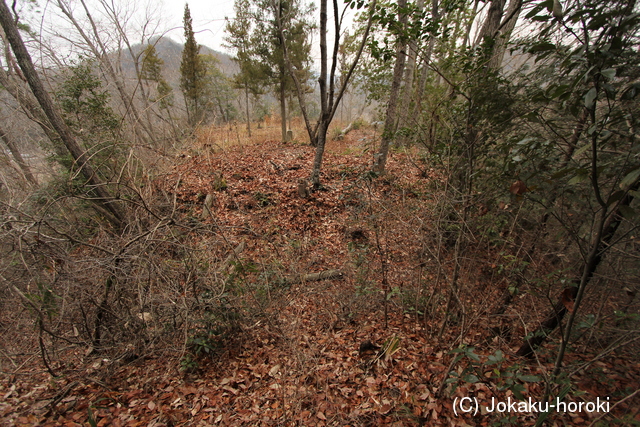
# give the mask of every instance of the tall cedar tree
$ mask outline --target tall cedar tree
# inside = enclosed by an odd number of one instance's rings
[[[185,4],[185,9],[183,21],[185,38],[185,42],[180,67],[180,86],[184,96],[188,122],[190,126],[194,126],[203,118],[203,111],[202,104],[205,90],[204,89],[205,84],[206,70],[199,53],[201,47],[196,43],[192,25],[192,20],[188,4]]]
[[[245,97],[245,116],[248,133],[251,137],[251,118],[249,102],[249,95],[257,96],[263,93],[263,87],[267,85],[266,79],[265,64],[255,58],[254,45],[251,40],[252,34],[252,24],[255,20],[249,0],[236,0],[234,5],[235,17],[233,20],[227,22],[225,29],[228,35],[225,38],[226,46],[236,51],[236,54],[233,60],[239,65],[239,72],[234,75],[233,80],[233,87],[243,90]]]
[[[304,91],[311,91],[307,84],[311,76],[310,68],[311,58],[311,46],[309,41],[314,25],[308,18],[316,7],[312,5],[304,7],[299,0],[257,0],[256,26],[252,39],[255,49],[257,61],[267,65],[265,71],[269,78],[270,83],[275,89],[280,103],[282,139],[286,138],[286,100],[288,96],[293,95],[295,91],[292,73],[294,72]],[[286,46],[291,67],[286,64],[284,51]]]

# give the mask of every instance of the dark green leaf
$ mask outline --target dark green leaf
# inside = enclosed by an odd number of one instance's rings
[[[543,43],[536,44],[532,46],[529,50],[530,53],[542,52],[547,51],[555,50],[556,48],[557,47],[553,44],[548,42],[541,42]]]
[[[469,358],[476,361],[480,362],[480,360],[479,356],[472,351],[469,351],[466,353]]]
[[[546,0],[533,8],[525,17],[526,19],[530,19],[534,17],[546,7],[550,12],[553,5],[553,0]]]
[[[637,212],[632,208],[628,206],[624,205],[620,206],[619,207],[620,212],[625,219],[630,220],[635,220],[637,217]]]
[[[574,156],[575,157],[582,155],[585,152],[591,147],[591,144],[585,144],[585,145],[581,147],[577,150],[575,151]]]
[[[569,85],[559,85],[552,91],[551,91],[550,95],[552,98],[556,98],[560,97],[566,93],[567,93],[569,89]]]
[[[574,171],[576,169],[571,167],[569,168],[565,168],[555,173],[551,176],[551,179],[556,180],[561,178]]]
[[[621,180],[620,184],[620,188],[624,190],[626,190],[630,187],[637,181],[640,176],[640,168],[637,168],[629,173]]]
[[[584,169],[579,169],[574,177],[570,179],[568,183],[569,185],[573,185],[581,183],[585,181],[589,178],[588,172]]]
[[[625,191],[619,190],[621,191],[617,191],[611,195],[607,201],[607,205],[610,206],[614,203],[621,199],[626,193]]]
[[[475,383],[479,381],[479,378],[475,375],[471,374],[464,377],[463,380],[469,383]]]
[[[538,382],[540,381],[540,377],[533,375],[519,375],[516,377],[522,381],[529,382]]]
[[[586,108],[591,109],[597,96],[597,91],[595,87],[589,90],[585,96],[585,100],[584,104]]]
[[[616,69],[610,68],[602,71],[601,70],[601,74],[606,78],[609,80],[613,79],[615,77],[616,73]]]

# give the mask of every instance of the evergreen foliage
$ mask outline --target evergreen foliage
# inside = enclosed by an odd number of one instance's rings
[[[235,19],[227,23],[226,30],[228,34],[225,43],[236,52],[235,59],[241,69],[234,77],[234,86],[244,89],[247,103],[249,92],[255,96],[263,92],[263,88],[270,87],[279,98],[282,120],[282,137],[285,138],[286,128],[285,122],[287,115],[286,100],[294,96],[296,89],[284,56],[284,45],[286,45],[291,63],[297,78],[304,86],[305,93],[314,90],[307,83],[311,77],[311,51],[310,36],[315,27],[309,18],[314,9],[313,5],[304,6],[299,0],[276,1],[270,0],[256,0],[253,4],[248,0],[237,0],[234,6],[236,13]],[[281,36],[279,24],[284,28],[284,40]]]
[[[95,75],[92,61],[82,61],[65,72],[65,78],[56,93],[56,97],[63,111],[65,121],[94,161],[94,165],[103,180],[112,176],[120,154],[121,132],[121,119],[114,112],[110,106],[110,94],[103,86],[102,81]],[[64,156],[55,158],[68,170],[72,170],[73,164],[71,156]]]
[[[188,5],[186,3],[183,20],[185,41],[180,68],[180,86],[184,96],[187,113],[188,123],[192,128],[202,120],[205,110],[203,107],[207,102],[205,94],[205,84],[206,68],[200,55],[200,45],[197,44],[192,26],[192,19]]]
[[[157,102],[161,109],[168,109],[173,106],[174,99],[173,96],[173,90],[169,84],[162,75],[162,68],[164,61],[158,57],[156,49],[154,45],[148,44],[143,53],[141,74],[141,78],[144,80],[155,83],[155,89],[158,97],[149,99],[153,102]]]

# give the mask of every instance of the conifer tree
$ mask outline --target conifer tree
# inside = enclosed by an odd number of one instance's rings
[[[202,118],[204,112],[202,106],[204,99],[204,93],[206,70],[199,53],[201,47],[196,42],[192,26],[192,19],[188,5],[186,3],[183,21],[185,38],[185,41],[180,68],[180,86],[184,96],[187,113],[187,119],[190,126],[195,126]]]
[[[310,79],[311,47],[309,40],[311,33],[315,27],[309,17],[315,6],[302,4],[301,0],[236,0],[235,6],[236,18],[228,24],[226,29],[229,34],[226,40],[228,46],[236,50],[236,60],[242,70],[236,75],[235,82],[237,87],[245,89],[245,98],[251,92],[258,94],[262,86],[270,86],[279,99],[283,141],[286,136],[286,123],[287,113],[286,102],[295,92],[292,76],[284,57],[285,43],[289,52],[289,59],[296,76],[308,92],[312,90],[306,83]],[[280,32],[281,27],[287,29]]]
[[[162,76],[162,66],[165,62],[160,58],[158,57],[156,49],[154,45],[150,44],[145,49],[143,54],[141,74],[141,79],[145,80],[149,82],[155,83],[155,89],[157,93],[157,98],[151,98],[150,101],[157,102],[159,107],[162,109],[167,109],[173,105],[173,95],[171,86],[168,83]]]
[[[258,8],[267,15],[258,21],[257,30],[258,41],[262,41],[256,45],[260,46],[259,54],[265,63],[269,65],[269,74],[279,100],[282,119],[282,137],[285,141],[287,112],[286,105],[286,99],[295,92],[293,77],[290,73],[295,73],[299,82],[305,86],[311,75],[310,69],[311,59],[310,55],[311,51],[310,36],[315,26],[309,19],[310,14],[316,9],[313,4],[305,6],[298,0],[258,0]],[[288,68],[284,54],[285,44],[292,67]],[[305,87],[308,93],[312,88]]]
[[[239,71],[234,76],[232,82],[234,87],[243,91],[245,96],[245,116],[249,138],[251,135],[251,117],[249,103],[249,98],[250,94],[256,97],[264,92],[264,87],[268,85],[268,78],[266,64],[257,59],[255,45],[252,41],[255,18],[251,5],[250,0],[236,0],[234,6],[235,16],[233,20],[228,21],[225,30],[228,34],[225,38],[226,47],[232,48],[235,52],[234,61],[239,65]]]

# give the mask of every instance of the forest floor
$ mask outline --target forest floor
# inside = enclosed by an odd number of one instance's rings
[[[210,216],[202,221],[223,232],[231,248],[242,244],[243,267],[254,266],[255,287],[243,294],[251,301],[240,309],[241,320],[219,350],[186,366],[184,343],[175,344],[175,352],[159,348],[124,362],[73,347],[58,355],[58,377],[52,379],[42,366],[36,349],[25,350],[21,359],[5,347],[0,378],[0,425],[165,426],[254,425],[275,426],[534,425],[539,415],[535,407],[511,406],[504,412],[489,412],[493,404],[543,399],[559,337],[555,335],[533,361],[514,357],[528,326],[532,328],[547,311],[546,307],[526,314],[524,308],[535,296],[523,296],[506,313],[512,326],[507,333],[497,333],[505,319],[490,316],[510,283],[499,274],[498,251],[485,246],[471,247],[466,255],[476,261],[460,273],[461,302],[465,312],[444,319],[452,263],[443,261],[435,268],[434,237],[443,180],[414,150],[393,152],[384,177],[372,179],[369,172],[378,130],[364,127],[328,144],[322,175],[323,189],[306,198],[298,197],[297,183],[309,174],[315,150],[301,141],[282,144],[271,134],[260,133],[249,142],[234,139],[232,134],[201,134],[194,146],[182,152],[156,185],[175,196],[179,216],[202,218],[204,194],[214,194]],[[569,409],[551,414],[545,425],[591,425],[598,420],[616,425],[640,423],[638,395],[622,400],[640,388],[640,363],[621,351],[597,360],[587,345],[575,347],[566,357],[567,366],[584,368],[573,371],[566,402],[606,402],[611,413]],[[331,280],[290,280],[306,274],[339,270]],[[457,405],[462,397],[481,404],[479,412],[462,413]]]

